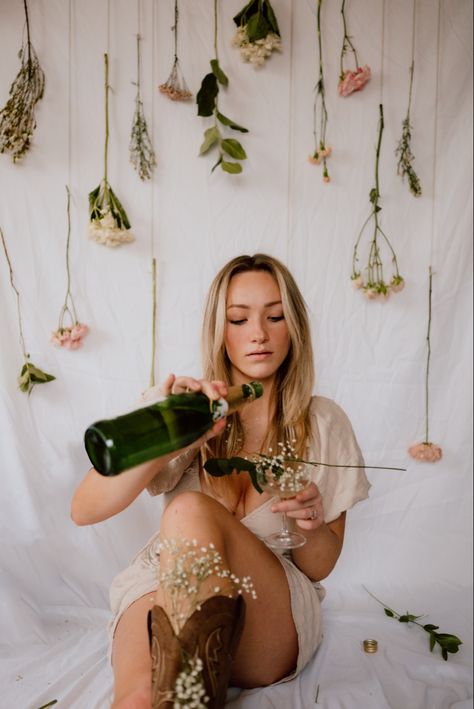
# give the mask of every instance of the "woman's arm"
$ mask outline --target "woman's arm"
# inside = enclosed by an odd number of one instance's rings
[[[191,447],[189,447],[168,454],[125,471],[115,476],[104,476],[97,472],[94,468],[90,469],[74,493],[71,505],[71,518],[78,525],[88,525],[103,521],[126,509],[147,486],[156,475],[162,471],[169,462]],[[209,382],[188,377],[176,377],[171,373],[160,387],[164,396],[183,391],[202,391],[211,399],[216,399],[227,394],[227,387],[223,381]],[[210,438],[221,432],[225,426],[225,418],[215,424],[213,428],[192,444],[192,448],[197,450]]]

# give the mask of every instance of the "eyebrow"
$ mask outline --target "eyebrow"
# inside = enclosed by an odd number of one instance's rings
[[[226,309],[235,308],[250,309],[250,306],[243,304],[232,304],[226,307],[228,308]],[[272,301],[264,304],[264,308],[268,308],[274,305],[280,304],[281,306],[282,302],[281,300],[275,300],[277,301]]]

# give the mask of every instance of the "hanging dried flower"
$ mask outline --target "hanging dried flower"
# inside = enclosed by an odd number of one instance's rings
[[[51,342],[57,346],[69,350],[73,350],[77,349],[82,345],[82,341],[89,331],[88,325],[79,322],[76,311],[71,291],[71,277],[69,259],[69,252],[71,228],[70,209],[70,194],[69,187],[66,185],[67,195],[67,222],[66,257],[67,289],[65,299],[59,317],[58,328],[52,333]],[[70,321],[67,326],[63,323],[67,315]]]
[[[429,375],[431,352],[431,331],[432,309],[432,270],[430,265],[429,271],[428,306],[428,322],[426,339],[427,343],[427,354],[425,376],[425,440],[409,447],[408,451],[411,457],[422,462],[436,462],[442,458],[442,450],[440,446],[429,441]]]
[[[338,92],[341,97],[346,97],[352,93],[361,90],[371,78],[371,71],[368,65],[361,67],[358,60],[357,52],[347,29],[347,24],[345,14],[345,0],[342,0],[341,12],[342,16],[344,33],[343,38],[343,42],[340,57],[340,71],[338,88]],[[344,58],[349,49],[352,52],[355,63],[355,70],[344,69]]]
[[[120,201],[113,191],[108,181],[107,169],[108,165],[108,147],[109,131],[108,98],[109,87],[108,78],[108,55],[104,53],[105,71],[105,139],[104,162],[104,176],[98,187],[89,193],[89,225],[88,232],[90,238],[104,245],[114,247],[134,240],[129,221],[126,213]]]
[[[168,96],[172,100],[189,100],[192,96],[184,78],[180,65],[178,55],[178,29],[179,17],[178,0],[175,0],[175,21],[172,29],[174,33],[174,59],[171,71],[169,76],[165,83],[159,85],[159,91]]]
[[[276,17],[269,0],[251,0],[233,19],[238,28],[232,43],[234,47],[239,48],[242,61],[251,63],[256,68],[263,66],[273,51],[281,51],[281,37]]]
[[[140,35],[137,33],[137,79],[136,84],[137,90],[135,100],[135,110],[133,118],[131,135],[129,147],[131,163],[137,171],[141,180],[145,181],[151,179],[153,169],[156,165],[156,160],[155,155],[149,134],[141,97],[140,66],[141,62],[140,49]]]
[[[21,68],[10,88],[8,101],[0,113],[0,152],[11,152],[13,162],[19,161],[27,152],[31,145],[31,139],[36,126],[35,113],[36,103],[43,97],[45,82],[45,75],[40,65],[35,51],[31,43],[27,2],[24,0],[24,6],[26,18],[27,38],[19,52]]]
[[[217,148],[219,156],[211,171],[212,173],[219,165],[223,171],[232,174],[242,173],[242,165],[236,160],[244,160],[247,156],[243,147],[239,141],[235,139],[223,137],[219,123],[235,131],[246,133],[247,129],[237,124],[219,111],[218,104],[219,85],[227,87],[229,82],[228,78],[219,65],[217,45],[217,0],[214,0],[214,40],[215,58],[210,61],[212,71],[203,78],[201,87],[196,97],[198,108],[198,116],[214,116],[214,125],[206,130],[204,134],[204,140],[200,148],[200,155],[204,155],[212,148]],[[235,160],[230,161],[228,155]]]
[[[421,196],[422,190],[420,181],[413,167],[414,157],[411,145],[412,132],[411,117],[410,115],[411,111],[414,71],[414,66],[416,15],[416,0],[413,0],[412,39],[412,59],[409,71],[410,75],[408,104],[406,116],[402,123],[402,134],[397,146],[395,153],[398,157],[397,174],[401,176],[403,181],[407,176],[410,192],[416,197]]]
[[[26,348],[23,331],[20,301],[20,294],[14,282],[12,267],[3,232],[0,227],[0,235],[9,270],[10,282],[13,289],[16,295],[17,307],[17,313],[19,329],[19,339],[22,352],[24,358],[24,362],[17,380],[20,390],[29,394],[36,384],[46,383],[55,380],[54,376],[46,373],[34,365],[30,360]]]
[[[327,166],[327,158],[332,154],[332,147],[326,145],[326,132],[328,117],[325,98],[325,90],[322,45],[321,20],[321,14],[322,0],[318,0],[317,7],[317,28],[319,59],[319,73],[317,82],[314,90],[315,94],[313,109],[313,121],[314,151],[308,158],[309,164],[323,165],[323,180],[326,184],[330,182],[330,178]]]
[[[404,279],[399,273],[396,255],[388,238],[380,226],[379,213],[382,209],[380,205],[379,162],[383,130],[384,128],[383,107],[380,103],[379,110],[378,140],[376,149],[375,170],[375,185],[370,191],[369,198],[372,208],[369,216],[364,223],[355,243],[353,255],[353,266],[351,279],[355,288],[361,290],[369,300],[384,302],[388,300],[391,293],[397,293],[404,289]],[[369,247],[369,253],[365,279],[358,268],[358,254],[359,244],[366,227],[371,219],[373,219],[373,235]],[[385,283],[382,256],[380,246],[380,236],[383,240],[391,253],[395,272],[389,282]]]

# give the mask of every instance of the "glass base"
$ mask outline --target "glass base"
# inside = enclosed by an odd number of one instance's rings
[[[269,548],[282,549],[293,549],[301,547],[308,541],[305,536],[301,534],[293,532],[281,533],[281,532],[270,535],[263,540]]]

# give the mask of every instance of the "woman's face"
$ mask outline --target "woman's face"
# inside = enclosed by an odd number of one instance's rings
[[[287,356],[290,346],[290,338],[286,322],[284,318],[280,292],[277,282],[271,274],[265,271],[250,271],[237,274],[231,278],[228,289],[226,307],[225,347],[232,366],[232,377],[235,384],[256,380],[262,381],[272,379]]]

